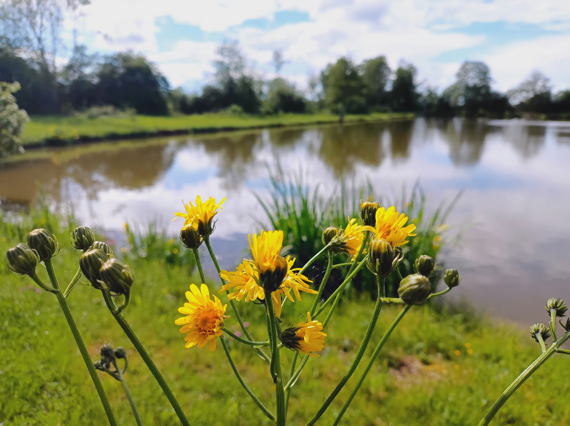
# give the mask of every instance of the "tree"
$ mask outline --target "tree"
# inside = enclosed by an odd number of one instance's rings
[[[294,85],[289,83],[282,78],[275,78],[269,85],[266,99],[264,105],[264,111],[271,113],[277,113],[281,112],[290,113],[301,113],[305,112],[306,106],[306,100],[297,91]]]
[[[466,61],[461,66],[456,75],[456,82],[444,91],[443,96],[458,112],[467,117],[471,117],[484,116],[501,117],[511,108],[506,97],[492,91],[490,86],[492,81],[489,68],[485,63],[478,61]]]
[[[507,92],[507,96],[512,105],[523,112],[548,113],[552,108],[552,100],[550,80],[545,75],[538,71],[533,71],[529,77],[514,89]]]
[[[86,46],[76,45],[74,47],[72,56],[61,72],[59,77],[63,83],[63,89],[64,105],[68,105],[69,108],[76,110],[82,110],[90,107],[98,103],[98,95],[96,89],[96,72],[98,57],[97,55],[88,55]]]
[[[366,95],[368,106],[376,107],[380,106],[387,105],[388,101],[386,93],[386,86],[389,80],[391,74],[391,70],[384,55],[375,58],[367,60],[361,65],[363,82],[366,88]]]
[[[342,57],[334,64],[329,64],[323,72],[321,77],[325,95],[325,103],[335,112],[339,113],[339,120],[342,121],[345,113],[361,113],[366,111],[365,94],[365,87],[361,76],[353,62],[347,58]]]
[[[4,158],[19,151],[24,151],[21,147],[21,138],[24,124],[30,120],[26,112],[18,108],[15,97],[11,94],[21,89],[19,83],[0,83],[0,159]]]
[[[213,65],[216,70],[214,76],[217,85],[223,87],[233,80],[237,80],[245,74],[246,62],[244,55],[242,53],[237,40],[226,40],[216,48],[216,52],[217,58],[213,61]]]
[[[288,63],[284,59],[282,51],[279,49],[277,49],[273,51],[273,55],[272,60],[275,70],[276,75],[279,75],[281,69],[285,63]]]
[[[417,71],[413,65],[402,62],[396,71],[390,95],[391,99],[391,103],[393,111],[400,112],[413,112],[417,109],[418,101],[418,96],[416,92],[416,84],[415,82]]]
[[[158,115],[168,115],[167,95],[170,88],[165,77],[144,57],[128,52],[108,56],[100,66],[97,75],[96,89],[98,93],[100,104],[111,105],[122,108],[133,107],[139,114]]]

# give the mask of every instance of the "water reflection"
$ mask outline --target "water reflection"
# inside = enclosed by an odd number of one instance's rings
[[[570,246],[570,223],[567,218],[570,207],[570,191],[568,167],[570,160],[570,123],[524,124],[520,122],[492,122],[417,119],[412,121],[318,126],[306,128],[264,130],[221,135],[182,137],[119,143],[100,144],[30,153],[34,159],[0,165],[0,200],[2,208],[17,208],[35,202],[40,194],[38,183],[49,198],[57,203],[73,200],[77,215],[87,223],[97,223],[109,229],[121,229],[125,220],[144,222],[160,218],[174,234],[180,224],[168,222],[182,199],[188,200],[198,194],[229,198],[216,230],[217,244],[222,250],[222,266],[232,268],[247,244],[246,233],[256,229],[255,220],[262,218],[252,191],[268,197],[266,186],[267,167],[272,168],[279,162],[286,172],[304,170],[310,184],[324,183],[321,194],[333,191],[342,175],[360,182],[373,181],[377,193],[385,194],[404,183],[410,186],[419,178],[427,195],[428,208],[435,208],[443,198],[451,198],[462,187],[466,193],[450,219],[452,223],[469,223],[473,226],[464,234],[462,247],[447,255],[447,261],[462,270],[465,284],[455,293],[496,314],[523,321],[540,318],[543,300],[549,297],[570,297],[565,265]]]

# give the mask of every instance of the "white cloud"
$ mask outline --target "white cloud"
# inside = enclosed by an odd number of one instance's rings
[[[177,23],[194,25],[207,32],[217,31],[239,39],[246,54],[266,74],[271,72],[271,53],[279,47],[291,63],[282,70],[286,76],[300,83],[308,73],[318,71],[341,55],[347,55],[358,61],[382,54],[386,55],[391,66],[395,67],[400,59],[406,59],[418,67],[421,78],[441,88],[451,83],[459,63],[441,63],[434,60],[440,53],[480,45],[486,37],[461,34],[462,27],[474,23],[498,22],[536,24],[547,30],[568,31],[570,27],[570,2],[555,0],[497,0],[492,2],[481,0],[427,2],[420,0],[318,0],[314,1],[298,0],[222,0],[200,1],[162,0],[159,8],[154,0],[95,0],[85,8],[84,31],[96,35],[93,49],[116,51],[130,49],[149,55],[175,86],[187,81],[204,79],[210,71],[215,45],[209,42],[193,42],[181,40],[167,52],[158,52],[157,36],[160,20],[167,16]],[[562,52],[570,46],[570,33],[503,45],[477,59],[487,60],[499,88],[504,90],[515,85],[533,70],[538,68],[551,77],[556,87],[569,86],[570,62],[564,60]],[[239,27],[245,20],[265,18],[272,21],[276,12],[285,10],[305,11],[311,19],[307,22],[293,23],[269,30]]]

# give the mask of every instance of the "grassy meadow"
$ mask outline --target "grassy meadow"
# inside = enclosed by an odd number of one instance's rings
[[[345,425],[439,426],[475,425],[498,395],[540,352],[539,346],[520,327],[491,321],[466,309],[440,309],[424,306],[412,309],[392,336],[343,420]],[[4,260],[0,265],[0,308],[3,315],[0,324],[0,425],[62,425],[83,424],[104,425],[106,417],[55,297],[39,289],[30,279],[10,273]],[[184,339],[174,322],[189,284],[198,282],[193,263],[173,240],[165,240],[162,245],[155,242],[153,252],[161,251],[164,256],[138,255],[127,248],[116,254],[126,258],[135,271],[136,280],[125,316],[155,360],[185,411],[192,425],[257,425],[270,424],[237,382],[220,346],[213,354],[206,349],[184,349]],[[291,425],[303,425],[313,414],[347,370],[367,325],[374,303],[365,292],[345,299],[327,329],[326,347],[320,358],[310,360],[292,393],[289,419]],[[99,348],[106,342],[127,348],[129,355],[129,368],[126,377],[145,425],[178,425],[175,414],[150,373],[106,308],[101,294],[82,279],[68,299],[71,308],[93,360],[99,359]],[[564,425],[570,423],[570,408],[566,401],[570,384],[567,359],[558,354],[537,372],[503,408],[494,421],[494,425]],[[56,233],[64,249],[53,262],[62,286],[66,285],[76,271],[79,254],[70,247],[69,234],[75,226],[70,217],[62,221],[44,208],[15,218],[0,217],[0,252],[24,240],[29,229],[44,227]],[[255,393],[273,411],[274,397],[268,367],[250,348],[233,341],[231,347],[237,367]],[[127,400],[119,383],[104,373],[99,373],[120,425],[135,425]],[[242,301],[239,306],[256,341],[266,338],[262,307]],[[312,297],[304,294],[302,303],[287,303],[283,310],[284,326],[296,323],[306,315]],[[358,371],[318,423],[328,425],[342,406],[359,375]],[[398,311],[386,306],[371,341],[368,356]],[[283,349],[285,372],[292,359],[292,352]],[[140,252],[141,242],[128,235],[129,242]],[[208,284],[213,293],[219,288],[219,282],[213,278]],[[230,318],[225,324],[237,332],[237,320]],[[47,282],[45,268],[39,266],[39,275]],[[202,252],[203,262],[210,262],[206,252]]]
[[[288,126],[334,122],[338,121],[338,116],[329,114],[283,114],[267,116],[240,114],[211,113],[199,115],[159,117],[138,115],[128,116],[106,116],[94,118],[83,116],[32,116],[30,122],[26,124],[23,136],[23,144],[28,145],[38,144],[47,140],[51,142],[64,141],[70,143],[82,138],[116,138],[120,136],[154,134],[163,131],[208,131],[249,128],[269,126]],[[367,115],[346,115],[345,122],[362,121],[375,121],[412,118],[414,114],[398,113],[383,114],[376,113]]]

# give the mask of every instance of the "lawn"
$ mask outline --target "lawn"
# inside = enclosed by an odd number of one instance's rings
[[[345,425],[439,426],[474,425],[504,388],[539,354],[540,348],[521,327],[493,321],[475,314],[470,309],[455,309],[454,313],[425,306],[412,309],[392,336],[343,420]],[[15,276],[2,261],[0,265],[0,307],[2,314],[0,325],[0,423],[7,425],[43,425],[106,424],[105,415],[55,297],[38,289],[29,278]],[[189,284],[199,280],[189,266],[167,260],[179,254],[179,248],[171,239],[164,260],[134,257],[128,259],[136,274],[132,301],[124,314],[163,373],[193,425],[259,425],[270,424],[236,381],[220,346],[213,354],[206,349],[185,349],[183,337],[174,322]],[[326,349],[320,358],[311,359],[293,390],[290,404],[289,425],[302,425],[311,417],[349,367],[368,322],[374,304],[369,298],[354,295],[343,302],[327,329]],[[145,425],[174,425],[178,422],[170,405],[144,364],[105,307],[101,294],[82,279],[68,300],[93,359],[97,360],[100,346],[107,342],[127,348],[130,361],[126,376]],[[570,414],[566,396],[570,386],[569,360],[558,354],[533,376],[505,406],[495,419],[493,425],[566,425]],[[64,249],[53,261],[63,286],[74,276],[79,255],[71,249],[68,238],[72,225],[59,225],[50,215],[33,212],[20,227],[0,221],[0,252],[23,240],[29,227],[47,227],[55,230]],[[257,396],[274,412],[274,391],[267,367],[250,348],[231,341],[231,348],[238,368]],[[119,382],[99,372],[119,424],[135,424]],[[241,302],[239,306],[256,341],[266,338],[262,306]],[[303,302],[285,305],[283,315],[284,325],[297,323],[307,311],[312,296],[304,295]],[[358,372],[317,424],[330,425],[342,406],[359,374]],[[370,346],[374,347],[397,313],[396,308],[385,308]],[[291,351],[283,350],[286,373],[292,357]],[[225,324],[237,332],[237,321],[231,317]],[[212,292],[218,291],[218,281],[208,282]],[[44,267],[39,267],[39,274],[47,281]],[[202,252],[203,261],[208,262],[207,253]]]
[[[210,131],[282,125],[288,126],[332,122],[338,121],[338,116],[327,114],[284,114],[269,116],[215,114],[163,117],[147,116],[103,117],[92,119],[80,116],[76,117],[48,116],[32,116],[30,122],[25,126],[23,138],[24,144],[35,144],[50,139],[56,140],[60,139],[72,142],[78,138],[101,138],[135,134],[139,135],[152,134],[162,131]],[[377,114],[364,115],[347,115],[344,120],[348,122],[359,121],[373,121],[412,118],[413,114]]]

